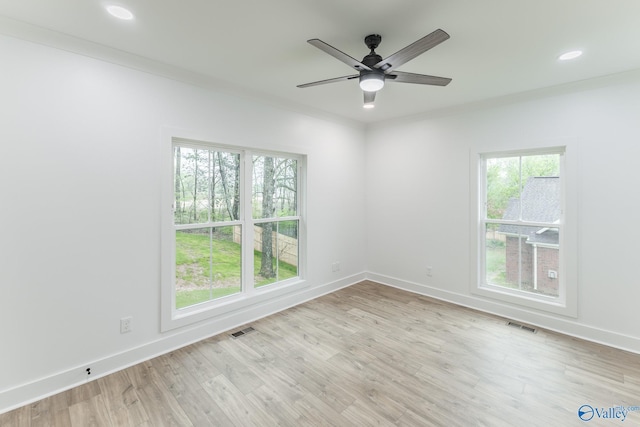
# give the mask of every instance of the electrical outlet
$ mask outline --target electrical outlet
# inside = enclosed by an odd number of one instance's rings
[[[122,334],[126,333],[131,332],[132,328],[132,318],[130,315],[129,317],[125,317],[120,319],[120,333]]]
[[[428,277],[432,277],[433,273],[433,268],[431,266],[427,266],[426,271],[426,273]]]

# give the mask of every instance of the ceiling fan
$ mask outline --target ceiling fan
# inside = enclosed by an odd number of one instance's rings
[[[350,66],[360,73],[298,85],[297,87],[302,88],[359,78],[359,84],[364,93],[364,108],[373,108],[376,92],[384,86],[386,80],[398,82],[440,86],[446,86],[453,79],[434,76],[395,71],[396,68],[443,42],[450,37],[445,31],[438,29],[384,59],[375,52],[382,39],[381,35],[373,34],[365,37],[364,42],[370,50],[369,54],[365,56],[361,62],[324,42],[318,39],[307,40],[310,44]]]

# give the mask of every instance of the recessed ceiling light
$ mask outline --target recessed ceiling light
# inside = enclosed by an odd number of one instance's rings
[[[123,7],[115,5],[111,5],[106,7],[106,10],[113,16],[120,19],[125,20],[132,20],[134,17],[133,13],[127,9]]]
[[[574,51],[570,51],[563,54],[558,57],[559,60],[564,61],[573,59],[577,58],[582,55],[583,52],[580,50],[576,50]]]

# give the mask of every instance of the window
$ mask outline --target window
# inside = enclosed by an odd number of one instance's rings
[[[560,153],[500,157],[484,156],[484,202],[485,208],[482,220],[484,241],[484,271],[483,284],[552,297],[558,297],[560,293],[559,261],[561,224],[561,198]]]
[[[254,264],[255,268],[254,285],[258,287],[275,283],[298,275],[298,232],[300,218],[298,214],[298,197],[297,160],[292,158],[278,157],[263,155],[254,155],[252,163],[253,168],[252,181],[252,209],[254,240]]]
[[[174,199],[175,255],[175,308],[179,309],[241,292],[242,264],[241,238],[242,226],[240,219],[240,153],[175,144],[174,149]]]
[[[172,139],[172,177],[170,189],[165,189],[166,194],[171,193],[171,215],[164,215],[165,226],[163,251],[163,330],[189,323],[185,320],[176,324],[175,320],[192,317],[194,321],[239,307],[253,297],[252,303],[269,292],[302,282],[301,277],[301,187],[304,157],[296,155],[262,152],[211,145],[187,140]]]
[[[567,295],[573,301],[575,294],[575,284],[568,288],[567,276],[574,280],[573,268],[567,269],[567,239],[565,173],[565,147],[515,152],[478,153],[478,200],[476,256],[478,267],[474,293],[542,309],[567,313]],[[572,266],[575,262],[575,254],[571,254]]]

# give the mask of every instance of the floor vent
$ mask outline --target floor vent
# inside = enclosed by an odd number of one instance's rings
[[[508,320],[507,325],[508,326],[524,330],[532,333],[536,333],[537,331],[538,330],[530,326],[524,325],[513,321],[509,321]]]
[[[250,333],[254,331],[254,328],[252,327],[248,327],[244,329],[233,333],[231,335],[234,339],[237,338],[238,338],[246,334]]]

